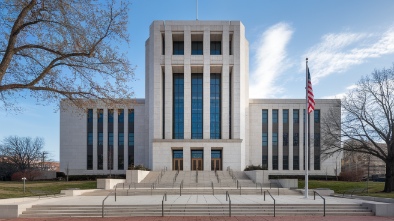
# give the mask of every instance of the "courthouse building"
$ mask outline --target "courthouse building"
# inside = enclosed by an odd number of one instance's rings
[[[151,24],[149,37],[146,42],[145,99],[136,99],[132,104],[109,108],[99,102],[86,107],[86,111],[71,107],[60,110],[60,151],[61,171],[68,169],[69,174],[110,174],[122,174],[131,165],[143,165],[153,170],[160,170],[164,168],[171,170],[224,170],[229,167],[234,170],[243,171],[247,165],[261,165],[274,175],[304,175],[304,121],[305,99],[249,99],[249,45],[245,35],[245,29],[241,21],[155,21]],[[320,122],[322,116],[332,108],[340,112],[337,99],[316,99],[315,111],[309,115],[309,128],[311,141],[309,147],[309,167],[311,175],[334,175],[338,159],[320,157],[322,146],[320,139],[322,130]],[[61,106],[67,106],[68,101],[62,101]]]

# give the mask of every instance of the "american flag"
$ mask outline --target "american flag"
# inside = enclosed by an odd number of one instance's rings
[[[311,113],[315,108],[315,104],[313,91],[312,86],[310,74],[309,69],[308,67],[307,71],[308,69],[308,87],[307,91],[308,95],[308,113]]]

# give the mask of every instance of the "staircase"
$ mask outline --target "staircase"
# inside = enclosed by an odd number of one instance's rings
[[[36,205],[22,213],[20,217],[102,217],[102,209],[101,205],[86,205],[82,206],[72,205]],[[229,216],[229,204],[164,204],[164,216]],[[104,216],[107,217],[150,216],[162,216],[162,209],[160,204],[156,205],[105,205]],[[276,205],[276,216],[323,216],[323,209],[322,205],[310,204],[307,205],[291,204],[285,205]],[[231,204],[231,216],[273,216],[274,211],[272,205],[244,204]],[[367,208],[360,205],[350,204],[338,204],[336,205],[327,205],[326,210],[326,216],[373,216],[374,214]]]

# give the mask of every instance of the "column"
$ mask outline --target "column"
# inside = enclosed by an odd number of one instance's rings
[[[203,129],[203,139],[210,139],[210,31],[208,27],[204,30],[203,39],[203,53],[204,58],[203,75]]]
[[[97,114],[97,108],[94,108],[93,111],[93,171],[97,171],[97,151],[98,139],[98,135]]]
[[[184,58],[184,139],[191,139],[191,64],[190,66],[191,58],[191,34],[190,29],[187,25],[185,28],[184,35],[184,45],[185,49]]]

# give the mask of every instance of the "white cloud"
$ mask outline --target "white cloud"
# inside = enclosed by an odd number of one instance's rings
[[[286,50],[286,46],[290,40],[293,33],[293,31],[289,25],[285,23],[278,23],[267,30],[261,35],[258,42],[258,46],[256,50],[256,56],[254,61],[256,69],[251,73],[250,82],[250,88],[249,90],[251,98],[263,98],[275,96],[284,91],[282,87],[275,85],[275,81],[286,68],[285,61],[287,55]]]
[[[347,87],[346,88],[344,92],[333,95],[327,96],[322,97],[322,99],[343,99],[348,92],[358,87],[356,86],[358,85],[354,84],[352,85],[351,85]]]
[[[309,66],[311,70],[313,84],[317,84],[321,78],[323,78],[331,74],[343,72],[350,68],[351,66],[361,64],[365,62],[370,58],[376,58],[386,54],[390,54],[394,53],[394,28],[391,28],[387,31],[379,35],[375,34],[355,33],[350,33],[328,34],[322,37],[322,42],[308,50],[304,57],[309,57]],[[302,63],[302,68],[304,68],[306,64]],[[359,46],[353,46],[356,42]]]

